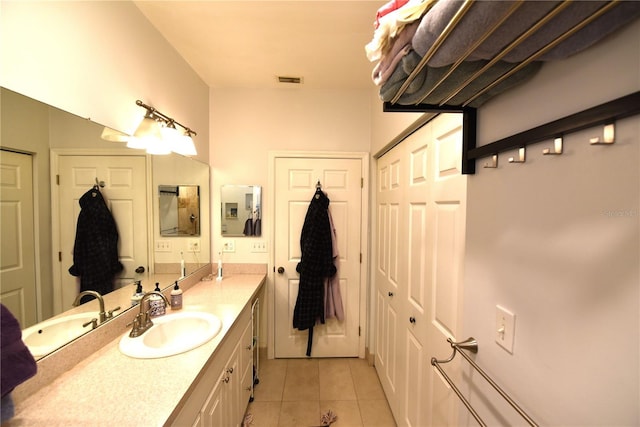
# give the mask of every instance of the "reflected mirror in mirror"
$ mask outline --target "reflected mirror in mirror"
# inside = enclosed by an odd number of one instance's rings
[[[158,187],[159,197],[159,209],[160,235],[164,237],[191,236],[200,236],[200,207],[199,186],[195,185],[161,185]]]
[[[32,203],[23,204],[10,215],[5,215],[5,203],[0,220],[3,244],[0,263],[3,267],[18,263],[27,266],[27,271],[4,267],[0,273],[0,300],[19,321],[23,329],[40,324],[48,320],[87,311],[98,311],[98,302],[94,300],[77,307],[72,306],[79,288],[77,279],[67,271],[73,262],[73,247],[79,210],[78,195],[63,193],[68,183],[59,171],[69,166],[68,161],[77,160],[86,172],[77,190],[82,195],[100,180],[100,188],[118,222],[120,262],[128,265],[126,274],[115,283],[116,290],[104,296],[105,310],[114,310],[114,316],[127,310],[134,290],[133,280],[143,280],[145,290],[151,290],[156,281],[163,288],[167,287],[180,277],[181,251],[184,255],[189,274],[210,261],[209,190],[209,166],[199,161],[174,154],[166,156],[148,156],[144,152],[126,148],[124,142],[110,142],[100,138],[105,126],[61,110],[4,88],[0,88],[0,160],[2,167],[0,197],[10,196],[7,184],[13,175],[4,173],[15,169],[16,162],[23,162],[26,174],[17,195]],[[187,252],[189,238],[171,240],[170,248],[158,249],[159,225],[156,190],[165,178],[170,182],[188,182],[199,188],[200,200],[198,254]],[[126,159],[142,158],[143,162],[128,169],[136,173],[135,198],[144,204],[134,212],[136,219],[144,218],[147,225],[140,226],[124,220],[123,205],[117,192],[128,175],[122,173]],[[91,172],[84,161],[89,157],[116,162],[116,169]],[[146,235],[140,243],[142,249],[131,256],[133,244],[124,239],[133,235]],[[61,175],[61,185],[52,185],[57,175]],[[180,176],[171,176],[171,171],[180,171]],[[155,231],[140,233],[140,227]],[[18,242],[18,238],[27,239],[32,243]],[[141,266],[145,267],[144,273],[135,272]],[[5,162],[12,163],[8,169],[3,166]],[[25,224],[21,230],[15,224]],[[147,205],[147,201],[153,201],[152,207]],[[22,160],[13,160],[14,154]],[[27,248],[29,253],[19,252]]]
[[[261,236],[261,187],[248,185],[225,185],[221,187],[221,232],[222,236],[233,237],[243,237]]]

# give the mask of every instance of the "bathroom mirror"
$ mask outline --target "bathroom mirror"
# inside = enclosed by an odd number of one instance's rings
[[[200,199],[199,186],[195,185],[158,185],[159,209],[160,233],[161,237],[193,236],[200,236]]]
[[[6,153],[15,152],[25,155],[32,169],[33,219],[16,218],[31,224],[34,238],[32,259],[33,273],[26,286],[31,289],[29,298],[24,292],[14,293],[9,284],[18,280],[1,280],[0,285],[0,301],[7,306],[18,307],[14,314],[19,320],[23,329],[42,323],[53,317],[65,316],[76,311],[81,307],[73,308],[58,288],[67,289],[64,283],[56,288],[54,284],[54,271],[59,270],[58,276],[70,276],[65,263],[61,268],[58,258],[69,259],[73,249],[62,249],[56,235],[60,234],[59,225],[52,223],[52,212],[58,209],[62,200],[51,180],[56,154],[68,155],[78,152],[105,153],[117,159],[122,154],[129,156],[133,153],[143,158],[141,198],[147,199],[145,210],[135,217],[148,217],[146,239],[141,243],[146,261],[133,264],[132,274],[122,282],[123,287],[117,288],[104,298],[107,310],[122,306],[113,314],[117,315],[129,309],[128,300],[134,290],[132,281],[138,279],[149,282],[159,281],[163,289],[180,277],[181,251],[187,265],[188,275],[210,261],[209,165],[196,160],[174,154],[166,156],[150,156],[141,151],[126,148],[123,143],[107,142],[100,137],[105,127],[92,121],[66,112],[4,88],[0,88],[0,155],[3,161]],[[170,245],[159,248],[159,208],[157,204],[157,190],[164,178],[169,182],[187,182],[198,189],[199,199],[197,250],[187,250],[195,241],[191,235],[169,239]],[[70,204],[74,210],[66,219],[73,218],[69,236],[72,240],[75,235],[75,222],[80,208],[77,201]],[[121,236],[128,227],[132,234],[139,234],[140,230],[127,224],[119,224]],[[3,228],[3,250],[8,240],[4,234],[6,216],[0,217]],[[99,180],[113,183],[115,178],[104,173]],[[140,264],[146,270],[141,273],[135,271]],[[96,308],[98,303],[90,302],[89,307]],[[129,249],[120,247],[120,254]],[[2,258],[2,265],[11,260]]]
[[[227,237],[256,237],[261,235],[261,187],[250,185],[225,185],[221,187],[221,235]]]

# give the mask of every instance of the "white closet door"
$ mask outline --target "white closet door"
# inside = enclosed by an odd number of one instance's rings
[[[417,426],[438,425],[456,425],[457,398],[430,365],[430,357],[446,358],[451,353],[446,338],[458,339],[457,331],[460,326],[466,200],[466,178],[460,172],[462,130],[460,114],[442,115],[423,127],[378,160],[376,269],[376,328],[375,361],[377,371],[395,417],[399,425]],[[455,363],[447,367],[455,378],[459,370]]]

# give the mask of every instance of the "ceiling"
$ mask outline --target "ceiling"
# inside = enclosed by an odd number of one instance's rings
[[[364,47],[373,37],[373,23],[377,9],[386,1],[357,0],[353,1],[330,0],[318,1],[299,0],[295,1],[247,1],[243,0],[227,1],[214,0],[200,1],[134,1],[147,18],[211,88],[247,88],[254,89],[284,87],[291,87],[293,83],[279,83],[276,76],[303,77],[302,87],[317,89],[370,89],[375,87],[370,77],[374,65],[366,59]]]

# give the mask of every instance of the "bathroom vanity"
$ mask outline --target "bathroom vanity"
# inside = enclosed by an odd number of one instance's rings
[[[233,274],[220,281],[199,281],[183,293],[183,312],[194,311],[215,314],[222,322],[222,328],[214,338],[200,346],[187,352],[168,357],[149,359],[130,358],[119,350],[119,340],[130,331],[124,321],[114,322],[109,328],[115,327],[121,329],[117,337],[48,384],[16,403],[16,416],[6,425],[11,426],[68,425],[190,425],[240,425],[251,395],[253,380],[253,352],[255,344],[252,317],[252,307],[265,281],[266,273]],[[41,369],[48,358],[54,357],[55,353],[38,363]],[[46,369],[55,369],[49,364]]]

